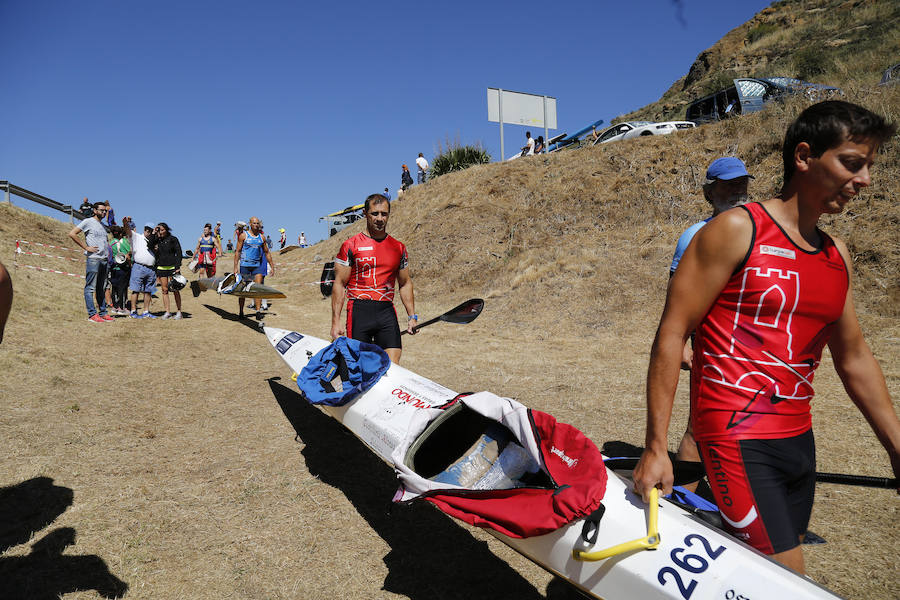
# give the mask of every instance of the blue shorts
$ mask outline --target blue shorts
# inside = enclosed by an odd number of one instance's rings
[[[134,292],[154,293],[156,290],[156,282],[157,276],[155,270],[138,263],[134,263],[132,267],[129,282],[129,288]]]
[[[243,277],[252,277],[256,275],[267,276],[267,270],[266,265],[261,263],[260,265],[254,266],[250,266],[240,265],[240,275]]]

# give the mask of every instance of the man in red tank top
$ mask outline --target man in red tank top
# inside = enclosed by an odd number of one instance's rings
[[[785,184],[779,197],[724,212],[701,229],[687,249],[669,287],[667,301],[652,349],[647,381],[648,408],[646,448],[634,472],[634,488],[646,501],[653,486],[669,494],[673,483],[672,465],[667,454],[667,435],[683,347],[691,331],[696,330],[691,396],[693,429],[708,478],[727,528],[736,536],[797,571],[805,571],[800,542],[811,513],[815,482],[815,453],[810,414],[813,375],[826,343],[848,394],[866,418],[888,453],[895,476],[900,474],[900,426],[881,370],[862,336],[853,303],[849,274],[850,258],[845,244],[816,227],[822,214],[838,214],[870,181],[870,169],[877,149],[897,128],[864,108],[841,101],[827,101],[808,107],[787,130],[783,150]]]
[[[390,202],[381,194],[373,194],[366,199],[364,207],[367,229],[344,242],[335,258],[335,277],[332,295],[332,340],[342,335],[383,347],[393,363],[399,362],[402,350],[399,325],[393,304],[395,283],[399,284],[400,298],[408,314],[407,332],[414,335],[419,316],[415,312],[413,285],[409,274],[407,250],[403,244],[385,232],[390,212]],[[347,298],[347,314],[346,329],[341,324],[341,315],[345,298]]]

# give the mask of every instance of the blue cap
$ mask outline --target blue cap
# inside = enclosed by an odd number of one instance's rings
[[[723,157],[715,160],[710,164],[706,174],[706,179],[711,180],[731,180],[743,176],[751,177],[748,172],[744,163],[738,157]]]

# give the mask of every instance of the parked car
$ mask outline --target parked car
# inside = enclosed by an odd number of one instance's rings
[[[598,138],[594,140],[593,145],[637,137],[655,135],[665,135],[673,133],[678,130],[691,128],[695,127],[695,123],[688,121],[672,121],[660,122],[638,121],[631,121],[617,124],[610,127],[599,134]]]
[[[884,71],[883,76],[879,84],[880,86],[893,85],[900,83],[900,62],[890,67]]]
[[[685,118],[699,124],[721,120],[738,114],[749,113],[761,110],[766,103],[790,94],[803,93],[815,100],[823,100],[843,93],[840,89],[832,86],[807,82],[787,77],[771,77],[767,78],[735,78],[732,85],[724,89],[694,101],[688,106]]]

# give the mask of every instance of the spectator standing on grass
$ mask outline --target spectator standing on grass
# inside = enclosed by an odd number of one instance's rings
[[[261,229],[261,221],[256,217],[250,217],[250,231],[241,233],[237,240],[237,244],[234,257],[234,272],[239,273],[243,280],[251,280],[262,285],[266,272],[264,260],[268,261],[273,276],[275,272],[275,266],[271,258],[270,251]],[[244,311],[245,298],[239,298],[239,317],[244,318]]]
[[[217,221],[216,224],[214,231],[215,238],[216,238],[218,242],[218,246],[221,252],[222,245],[221,242],[221,221]]]
[[[675,272],[682,256],[697,232],[712,219],[726,210],[745,204],[748,199],[748,187],[750,176],[744,163],[736,157],[723,157],[715,160],[710,164],[706,173],[706,178],[702,188],[705,199],[712,206],[712,213],[708,218],[689,227],[678,239],[669,272],[670,281]],[[676,456],[677,460],[699,462],[700,458],[689,419],[687,427],[679,446]],[[686,343],[683,350],[681,369],[691,371],[693,349],[691,340]],[[691,491],[695,491],[696,483],[684,486]]]
[[[401,181],[401,191],[406,191],[414,183],[410,172],[406,164],[402,164]]]
[[[231,239],[229,238],[227,242],[227,246],[226,247],[228,252],[234,251],[233,250],[233,244]]]
[[[303,248],[308,247],[308,243],[304,232],[302,230],[298,238],[298,243],[301,248]]]
[[[417,182],[421,184],[425,183],[427,175],[427,170],[429,166],[428,161],[424,158],[423,153],[419,153],[416,160],[417,168]]]
[[[111,228],[113,240],[111,245],[112,262],[110,280],[112,313],[127,316],[129,313],[126,307],[128,286],[131,270],[131,247],[123,227],[115,226]]]
[[[13,297],[13,288],[9,274],[2,262],[0,262],[0,343],[2,343],[5,328],[11,308]]]
[[[396,312],[393,304],[395,283],[399,284],[400,298],[408,314],[407,333],[414,334],[418,319],[415,309],[413,285],[409,272],[406,246],[386,233],[386,227],[390,212],[390,202],[380,194],[367,196],[364,207],[367,229],[343,243],[335,259],[335,273],[332,301],[331,339],[344,335],[382,347],[395,364],[400,360],[402,350],[401,335]],[[348,304],[346,326],[342,326],[341,317],[345,296]]]
[[[125,216],[123,220],[123,226],[132,250],[132,267],[128,285],[131,290],[131,318],[157,318],[149,311],[152,294],[156,292],[156,258],[151,249],[156,246],[157,240],[154,234],[155,225],[151,223],[145,223],[142,234],[138,234],[134,229],[131,217]],[[143,295],[143,313],[137,313],[137,302],[139,295]]]
[[[391,193],[390,195],[388,187],[385,187],[383,192],[382,195],[390,201],[392,198]]]
[[[88,219],[92,215],[93,205],[89,201],[86,196],[83,201],[78,210],[83,215],[88,215]]]
[[[530,156],[534,155],[535,142],[531,135],[531,131],[526,131],[526,143],[521,149],[521,156]]]
[[[105,296],[105,290],[107,282],[108,236],[102,221],[106,214],[106,206],[104,202],[97,202],[92,205],[93,216],[82,221],[71,230],[68,235],[77,245],[83,249],[86,257],[86,264],[84,292],[84,299],[88,315],[88,320],[94,323],[102,323],[115,320],[107,312],[107,306]],[[82,232],[85,238],[83,243],[79,236]],[[94,300],[95,296],[99,307],[95,306]]]
[[[284,249],[286,242],[286,231],[283,227],[279,229],[280,237],[279,241],[280,245],[280,249]]]
[[[860,106],[841,101],[825,101],[806,108],[788,128],[783,145],[784,185],[778,196],[721,213],[701,229],[686,250],[671,281],[651,353],[647,379],[648,410],[645,449],[633,473],[634,489],[646,502],[653,487],[669,494],[673,483],[673,468],[667,454],[667,434],[684,344],[696,329],[691,396],[693,432],[727,530],[747,543],[801,574],[806,570],[800,542],[810,519],[815,491],[815,448],[810,410],[813,376],[826,343],[844,388],[887,451],[895,477],[900,475],[900,424],[881,370],[863,337],[854,306],[849,267],[852,263],[846,244],[817,228],[823,214],[838,215],[871,181],[871,167],[879,147],[894,135],[897,127]]]
[[[172,289],[176,306],[176,312],[174,316],[170,311],[169,289],[173,276],[179,275],[182,262],[182,250],[178,238],[171,234],[169,226],[165,222],[160,222],[155,229],[156,241],[154,248],[154,253],[157,257],[156,266],[156,273],[161,290],[164,312],[161,319],[172,319],[179,320],[183,318],[181,310],[181,295],[179,289]]]
[[[212,234],[212,224],[208,223],[204,225],[203,233],[199,239],[194,251],[194,255],[198,264],[198,270],[202,269],[206,277],[214,277],[216,273],[216,265],[218,254],[221,254],[221,246],[220,239]]]

